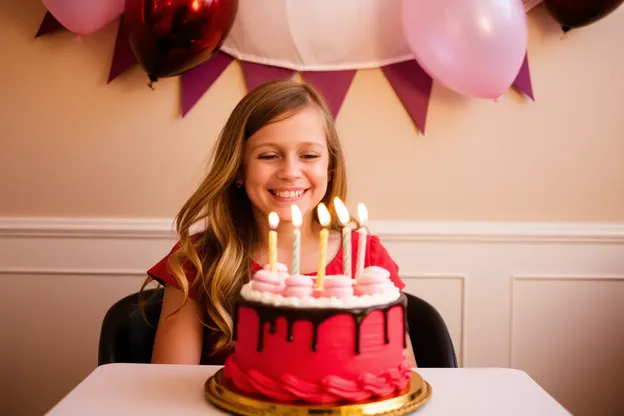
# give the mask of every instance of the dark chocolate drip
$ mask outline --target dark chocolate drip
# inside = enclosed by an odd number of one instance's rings
[[[407,348],[407,339],[409,331],[409,325],[406,307],[407,307],[407,303],[404,308],[404,322],[403,341],[403,348]]]
[[[384,324],[384,340],[385,344],[389,344],[389,333],[388,324],[389,316],[388,318],[389,313],[389,309],[385,309],[383,310]]]
[[[257,346],[257,352],[261,352],[263,348],[264,334],[265,320],[261,318],[260,321],[258,337]]]
[[[360,347],[361,333],[360,328],[361,330],[361,324],[366,315],[360,314],[356,315],[355,313],[353,316],[355,323],[355,332],[356,330],[355,339],[355,351],[356,355],[360,355]]]
[[[233,319],[233,329],[234,327],[233,334],[233,341],[236,341],[237,339],[237,329],[238,313],[239,305],[235,304],[234,308]]]
[[[270,323],[269,334],[276,334],[276,321],[278,317],[285,317],[287,325],[287,339],[290,343],[294,338],[293,331],[294,324],[298,321],[310,321],[313,326],[313,332],[311,350],[317,352],[318,344],[318,334],[319,326],[326,320],[336,315],[347,314],[353,317],[355,325],[355,353],[360,355],[361,337],[361,325],[364,319],[372,312],[378,310],[382,311],[384,322],[384,343],[389,344],[388,314],[390,309],[399,305],[403,310],[405,328],[407,328],[407,297],[402,293],[399,298],[392,302],[387,304],[348,309],[336,308],[310,308],[306,309],[291,307],[269,305],[254,301],[248,301],[239,296],[234,317],[236,321],[239,307],[243,306],[252,308],[258,313],[260,324],[257,345],[257,351],[263,351],[265,323]],[[404,335],[404,349],[406,346],[406,336]]]
[[[288,342],[292,342],[293,338],[293,333],[294,321],[292,320],[288,320],[287,325],[287,340]]]

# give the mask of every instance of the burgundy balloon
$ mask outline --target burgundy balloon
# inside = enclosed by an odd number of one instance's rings
[[[238,9],[238,0],[125,0],[124,26],[134,54],[152,82],[164,77],[176,76],[208,60],[220,47],[232,28]]]
[[[548,11],[563,28],[564,31],[588,25],[601,19],[611,13],[622,4],[624,0],[544,0],[545,4]]]

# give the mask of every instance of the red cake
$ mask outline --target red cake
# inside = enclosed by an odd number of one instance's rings
[[[406,342],[406,297],[391,281],[387,270],[375,266],[367,268],[356,280],[345,276],[326,276],[322,290],[317,289],[312,277],[299,275],[289,276],[283,265],[277,273],[271,273],[266,268],[257,272],[251,282],[244,285],[235,303],[234,326],[235,347],[225,365],[224,374],[239,390],[247,394],[276,402],[324,404],[356,402],[381,399],[395,395],[407,387],[411,376],[411,369],[404,353]]]

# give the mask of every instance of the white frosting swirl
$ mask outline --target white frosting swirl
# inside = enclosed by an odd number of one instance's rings
[[[243,285],[240,293],[243,298],[249,301],[254,301],[275,306],[282,306],[300,308],[342,308],[346,309],[358,307],[367,307],[386,304],[391,302],[399,298],[400,292],[399,288],[394,285],[390,285],[381,293],[355,295],[340,298],[332,297],[304,297],[304,298],[284,296],[283,292],[279,293],[264,292],[253,290],[251,282]]]

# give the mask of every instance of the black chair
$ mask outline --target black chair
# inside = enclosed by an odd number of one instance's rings
[[[127,296],[115,303],[108,311],[103,320],[99,342],[98,365],[110,363],[150,363],[157,324],[160,316],[162,299],[162,289],[145,290],[141,295],[141,299],[146,299],[144,308],[145,318],[139,308],[139,293]],[[457,364],[454,347],[446,326],[442,318],[435,308],[423,300],[411,294],[406,294],[408,298],[408,320],[410,337],[418,367],[438,367],[455,368]]]
[[[150,363],[157,325],[160,318],[163,291],[159,289],[144,290],[141,294],[135,293],[123,298],[110,307],[103,320],[99,340],[98,365],[113,363]],[[144,316],[139,307],[139,299],[145,300]]]
[[[455,350],[445,322],[439,313],[432,305],[412,294],[406,293],[408,300],[408,305],[407,309],[409,332],[415,357],[419,368],[458,368]]]

